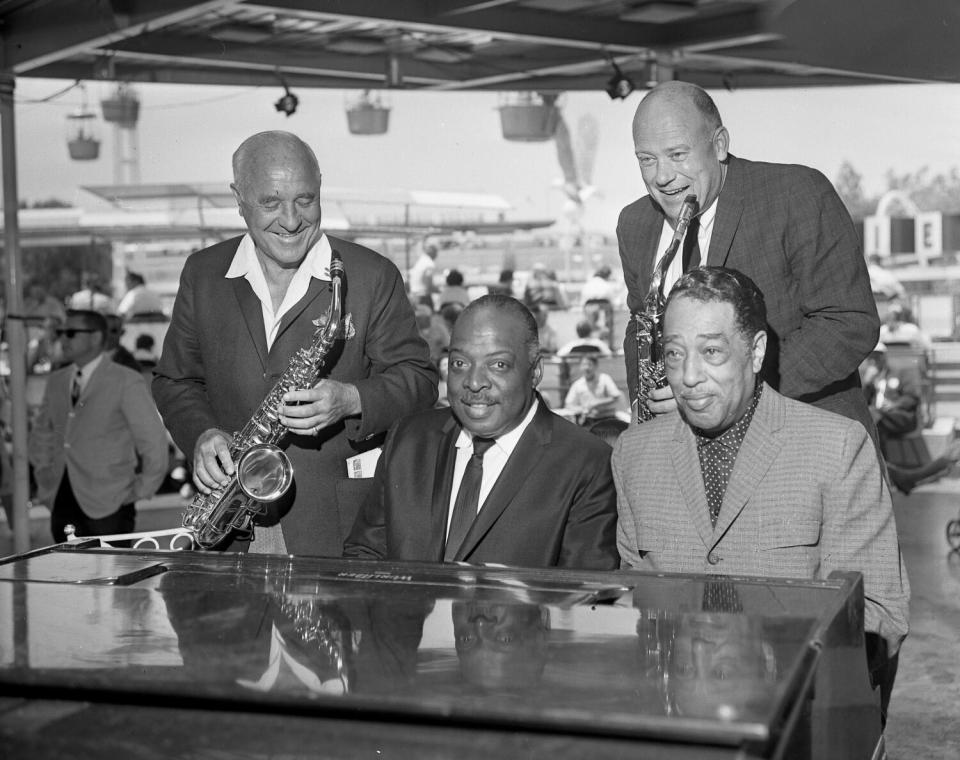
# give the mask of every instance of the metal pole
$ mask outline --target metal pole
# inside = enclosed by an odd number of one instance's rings
[[[410,205],[405,203],[404,210],[404,242],[405,246],[404,253],[405,268],[403,274],[404,280],[408,280],[411,263],[410,260],[410,234],[409,230],[410,218]],[[408,282],[408,293],[412,284]]]
[[[26,369],[26,343],[25,324],[23,320],[7,318],[6,325],[10,373],[11,425],[13,441],[13,469],[14,473],[13,514],[14,549],[18,553],[30,551],[30,533],[28,504],[29,492],[27,448]],[[3,171],[3,200],[7,314],[21,315],[23,311],[22,294],[22,273],[18,221],[18,191],[16,157],[14,100],[15,78],[10,72],[0,72],[0,154]]]

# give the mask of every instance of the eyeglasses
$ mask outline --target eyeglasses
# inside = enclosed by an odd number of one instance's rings
[[[57,336],[62,336],[72,340],[78,333],[87,333],[98,332],[94,329],[78,328],[70,328],[66,329],[57,329],[56,332]]]

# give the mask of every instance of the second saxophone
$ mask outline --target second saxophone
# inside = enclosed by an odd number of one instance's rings
[[[675,257],[688,226],[698,207],[697,196],[688,194],[683,201],[671,243],[656,264],[642,309],[630,315],[635,322],[637,346],[638,380],[637,391],[637,422],[652,420],[654,414],[649,408],[649,396],[653,389],[663,387],[666,381],[661,342],[662,321],[665,304],[664,281],[667,271]]]

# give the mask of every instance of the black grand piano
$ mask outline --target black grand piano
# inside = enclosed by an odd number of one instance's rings
[[[0,757],[6,758],[447,758],[801,758],[883,758],[878,702],[869,687],[863,647],[863,595],[860,574],[845,573],[820,581],[592,572],[333,560],[319,558],[102,548],[83,542],[46,548],[0,560]]]

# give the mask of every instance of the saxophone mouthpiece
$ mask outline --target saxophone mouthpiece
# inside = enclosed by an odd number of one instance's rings
[[[331,280],[337,277],[342,278],[344,274],[344,270],[342,258],[335,251],[332,252],[329,270]]]
[[[670,248],[667,248],[671,258],[673,254],[679,247],[680,242],[683,237],[690,222],[694,216],[698,208],[698,203],[696,195],[690,194],[685,197],[678,215]]]
[[[677,229],[682,233],[690,223],[698,208],[698,201],[696,195],[690,194],[685,197],[678,216]]]

